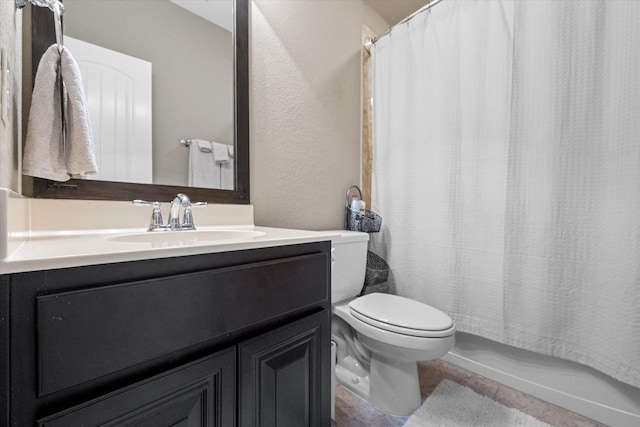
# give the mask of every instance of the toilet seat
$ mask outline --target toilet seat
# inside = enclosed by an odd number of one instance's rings
[[[373,293],[355,299],[349,302],[350,312],[355,319],[386,331],[415,337],[436,338],[450,336],[455,332],[455,327],[451,318],[443,312],[426,304],[407,298],[395,295],[378,293]]]

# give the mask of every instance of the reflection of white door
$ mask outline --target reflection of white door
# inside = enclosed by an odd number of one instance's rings
[[[64,44],[77,61],[81,71],[83,83],[89,106],[99,173],[90,177],[92,179],[144,183],[152,183],[152,64],[146,61],[65,36]]]

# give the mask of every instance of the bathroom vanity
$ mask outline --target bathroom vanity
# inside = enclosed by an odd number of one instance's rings
[[[61,238],[57,260],[37,259],[39,250],[57,245],[56,239],[30,238],[4,260],[0,291],[0,425],[15,426],[137,425],[152,426],[330,426],[330,239],[308,232],[255,227],[263,235],[247,241],[167,246],[111,241],[100,249],[94,244],[94,255],[75,258],[64,251],[78,251],[82,241],[99,240],[103,237],[74,236]],[[87,263],[91,259],[110,259],[104,263]],[[48,268],[33,269],[38,264]]]
[[[10,393],[8,426],[136,425],[167,426],[183,422],[188,426],[329,425],[329,321],[330,242],[323,242],[250,250],[30,272],[2,276],[0,288],[2,319],[2,365],[3,397]]]

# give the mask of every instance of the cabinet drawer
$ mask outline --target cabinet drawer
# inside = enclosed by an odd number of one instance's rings
[[[326,304],[329,299],[329,262],[327,252],[155,279],[45,295],[36,297],[37,333],[38,392],[41,396],[62,390],[181,349],[222,338],[229,334],[285,317],[289,313]]]

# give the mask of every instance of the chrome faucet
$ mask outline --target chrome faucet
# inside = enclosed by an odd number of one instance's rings
[[[163,225],[162,221],[162,216],[159,202],[149,202],[141,200],[133,200],[134,205],[139,206],[152,206],[153,209],[151,221],[147,231],[164,231],[195,230],[191,207],[202,207],[207,206],[207,202],[201,202],[191,203],[189,197],[182,193],[178,193],[171,202],[169,216],[167,224]],[[182,223],[179,216],[181,205],[183,209]]]
[[[169,230],[194,230],[193,219],[191,211],[191,203],[189,197],[182,193],[178,193],[172,201],[171,204],[169,217],[167,225]],[[183,214],[183,220],[181,225],[179,217],[180,206],[184,207]]]

